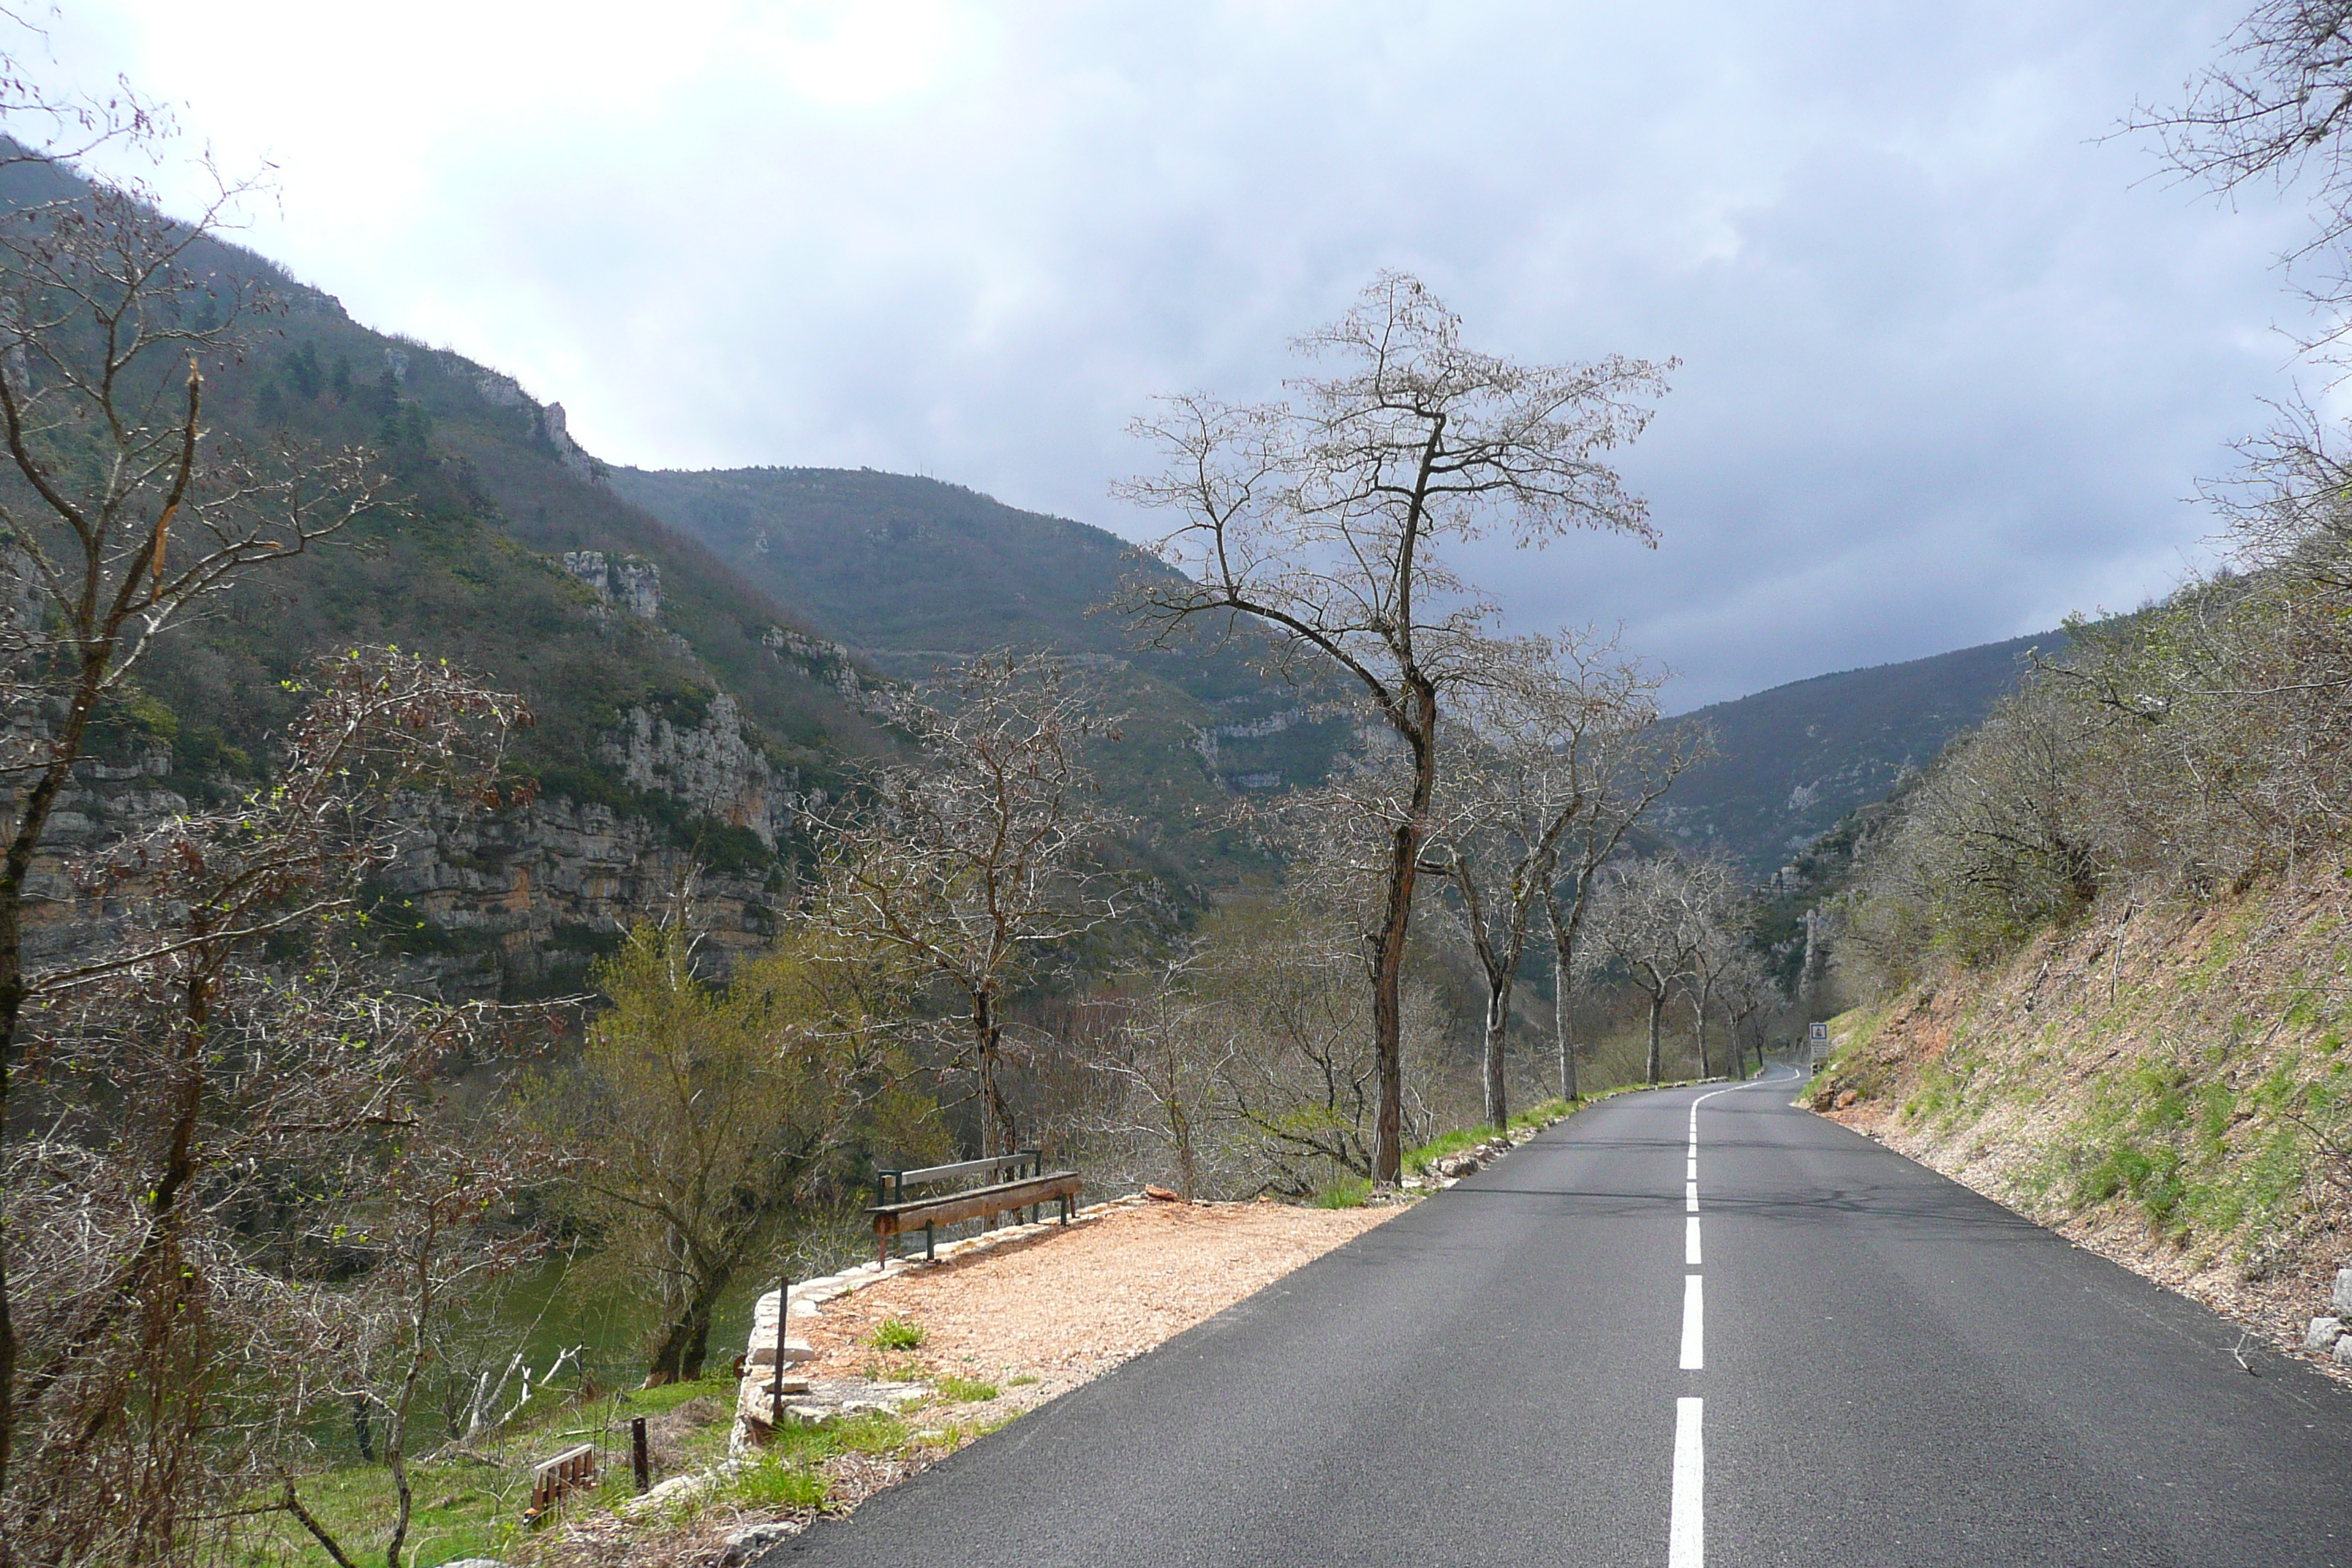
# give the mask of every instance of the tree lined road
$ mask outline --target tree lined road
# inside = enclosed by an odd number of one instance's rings
[[[1041,1568],[1281,1563],[1452,1564],[2334,1564],[2352,1568],[2352,1391],[2274,1355],[2240,1371],[2235,1327],[1848,1131],[1790,1106],[1786,1076],[1768,1084],[1630,1095],[1597,1107],[1196,1329],[770,1554],[764,1563]]]

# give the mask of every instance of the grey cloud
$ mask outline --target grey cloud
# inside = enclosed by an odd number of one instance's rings
[[[1287,374],[1286,336],[1332,314],[1377,266],[1422,270],[1490,347],[1531,357],[1680,354],[1676,389],[1625,466],[1651,498],[1664,548],[1578,539],[1528,559],[1470,558],[1520,626],[1623,619],[1632,642],[1686,672],[1675,697],[1692,705],[1814,672],[2010,636],[2166,587],[2210,524],[2179,500],[2290,382],[2289,345],[2268,328],[2294,311],[2267,261],[2301,236],[2294,208],[2254,199],[2234,213],[2157,180],[2143,149],[2100,138],[2134,101],[2172,93],[2231,21],[2230,6],[2083,0],[1952,6],[1245,4],[991,9],[981,45],[929,93],[880,108],[813,109],[725,60],[635,121],[619,100],[437,168],[399,250],[370,258],[297,233],[309,271],[385,326],[429,316],[465,351],[525,373],[604,457],[643,465],[845,464],[920,470],[1139,535],[1151,527],[1106,500],[1107,483],[1142,459],[1120,431],[1152,392],[1199,387],[1264,396]]]

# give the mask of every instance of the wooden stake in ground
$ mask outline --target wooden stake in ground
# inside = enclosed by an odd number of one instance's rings
[[[788,1290],[789,1279],[788,1273],[779,1277],[774,1355],[772,1370],[769,1412],[771,1431],[780,1429],[782,1424],[782,1386],[789,1300]]]

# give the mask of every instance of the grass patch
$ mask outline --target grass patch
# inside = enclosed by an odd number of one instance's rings
[[[1514,1131],[1540,1130],[1571,1113],[1578,1107],[1562,1099],[1554,1096],[1509,1118],[1509,1127]]]
[[[979,1403],[996,1399],[999,1388],[993,1384],[947,1374],[939,1378],[934,1384],[942,1397],[954,1403]]]
[[[901,1352],[918,1349],[924,1343],[926,1333],[922,1327],[908,1320],[893,1318],[883,1321],[875,1330],[870,1342],[876,1348],[886,1351]]]
[[[841,1419],[824,1428],[836,1447],[835,1451],[873,1455],[887,1455],[908,1445],[911,1431],[902,1419],[876,1411]]]
[[[771,1449],[736,1476],[725,1489],[726,1498],[743,1505],[776,1509],[810,1510],[821,1507],[830,1494],[830,1480],[808,1460],[795,1458]]]
[[[1315,1195],[1311,1205],[1324,1209],[1347,1209],[1365,1206],[1370,1197],[1371,1184],[1367,1178],[1350,1176],[1335,1181]]]
[[[1486,1130],[1456,1129],[1407,1152],[1402,1159],[1403,1169],[1409,1173],[1424,1174],[1439,1160],[1472,1148],[1483,1142],[1488,1134]]]

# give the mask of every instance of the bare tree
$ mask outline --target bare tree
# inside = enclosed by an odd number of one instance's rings
[[[0,215],[0,523],[14,607],[0,628],[0,700],[10,723],[0,773],[12,796],[0,866],[0,1125],[8,1121],[19,1025],[32,989],[23,950],[28,885],[56,805],[84,753],[92,719],[177,618],[263,564],[303,552],[377,501],[384,482],[359,452],[231,451],[209,437],[201,421],[205,369],[238,351],[239,319],[268,303],[252,281],[218,271],[206,247],[221,211],[242,193],[233,188],[192,223],[163,218],[132,193],[99,184]],[[0,1499],[10,1491],[20,1365],[13,1290],[0,1261]],[[90,132],[142,138],[153,126],[135,110],[126,121],[89,121]]]
[[[2315,260],[2323,272],[2303,290],[2335,320],[2308,347],[2342,336],[2352,288],[2344,246],[2352,234],[2352,151],[2346,135],[2352,127],[2352,0],[2262,0],[2235,26],[2217,60],[2189,83],[2181,103],[2135,108],[2126,129],[2155,134],[2162,160],[2178,173],[2225,195],[2256,180],[2271,179],[2283,188],[2309,177],[2315,211],[2315,234],[2288,261]]]
[[[1182,521],[1158,549],[1189,575],[1135,582],[1122,601],[1160,640],[1199,624],[1224,637],[1270,635],[1276,670],[1335,667],[1355,683],[1406,753],[1412,787],[1390,826],[1383,918],[1365,957],[1372,991],[1380,1097],[1374,1179],[1397,1181],[1402,1159],[1401,988],[1415,888],[1431,817],[1442,714],[1450,693],[1480,683],[1492,665],[1491,603],[1451,569],[1439,552],[1502,526],[1525,546],[1583,527],[1654,537],[1643,503],[1623,488],[1604,456],[1639,434],[1670,365],[1611,356],[1590,364],[1524,365],[1467,349],[1458,319],[1412,277],[1383,272],[1337,322],[1298,339],[1300,352],[1336,368],[1290,384],[1302,402],[1239,406],[1201,394],[1172,398],[1133,428],[1166,454],[1167,470],[1118,488],[1128,500],[1175,511]]]
[[[1556,898],[1562,847],[1577,842],[1576,830],[1610,805],[1609,775],[1594,765],[1619,738],[1655,724],[1658,678],[1622,654],[1614,639],[1572,632],[1518,643],[1515,658],[1499,658],[1493,677],[1468,694],[1441,758],[1433,833],[1424,866],[1448,879],[1456,899],[1452,908],[1477,961],[1485,986],[1482,1072],[1486,1119],[1498,1129],[1508,1125],[1504,1053],[1516,984],[1538,911]],[[1563,1088],[1573,1089],[1572,1065]]]
[[[1090,1054],[1090,1065],[1113,1089],[1091,1131],[1119,1148],[1134,1152],[1155,1176],[1165,1173],[1180,1197],[1190,1202],[1225,1169],[1225,1084],[1242,1044],[1217,1005],[1202,994],[1203,945],[1195,940],[1163,965],[1135,995],[1113,999],[1117,1016],[1105,1038]]]
[[[510,1224],[514,1197],[558,1172],[564,1159],[522,1142],[478,1138],[416,1117],[343,1174],[337,1203],[315,1221],[310,1241],[325,1251],[362,1256],[368,1267],[357,1289],[329,1299],[319,1315],[317,1343],[334,1348],[323,1366],[304,1364],[293,1372],[289,1409],[309,1415],[320,1402],[305,1396],[314,1379],[340,1396],[357,1372],[352,1396],[384,1417],[381,1457],[394,1481],[394,1512],[382,1546],[384,1568],[402,1568],[416,1504],[409,1467],[421,1399],[465,1313],[480,1301],[484,1286],[542,1255],[546,1239],[535,1230]],[[357,1568],[362,1548],[327,1528],[304,1501],[292,1467],[281,1456],[277,1463],[275,1493],[253,1506],[282,1510],[315,1539],[341,1568]],[[299,1445],[281,1443],[280,1456]]]
[[[1710,1075],[1706,1027],[1717,997],[1728,998],[1748,946],[1738,924],[1739,910],[1736,874],[1719,861],[1710,860],[1705,872],[1694,879],[1703,884],[1693,909],[1696,937],[1683,985],[1693,1009],[1694,1040],[1702,1077]]]
[[[965,1063],[978,1079],[984,1153],[1007,1153],[1019,1143],[1018,1127],[1000,1085],[1006,1026],[1004,1002],[1050,950],[1114,921],[1129,880],[1102,861],[1118,818],[1102,805],[1081,748],[1109,727],[1056,659],[997,654],[971,660],[939,703],[911,700],[899,718],[923,752],[920,763],[877,766],[865,775],[871,800],[817,819],[824,864],[813,917],[846,942],[886,952],[925,981],[954,986],[964,1008],[969,1045]]]
[[[1268,908],[1223,911],[1186,982],[1202,1032],[1194,1047],[1220,1062],[1215,1113],[1225,1137],[1241,1147],[1246,1190],[1271,1191],[1303,1199],[1320,1192],[1339,1173],[1373,1178],[1380,1084],[1368,990],[1360,983],[1360,925],[1330,909],[1318,887],[1301,887]],[[1403,991],[1403,1125],[1410,1136],[1425,1136],[1430,1121],[1419,1091],[1444,1036],[1442,1010],[1424,987],[1408,983]]]
[[[1757,1021],[1779,1010],[1788,1001],[1752,947],[1742,943],[1733,953],[1720,974],[1719,988],[1726,1000],[1728,1027],[1734,1056],[1734,1077],[1746,1076],[1746,1040],[1754,1043],[1759,1069],[1763,1060],[1763,1042]]]
[[[416,801],[439,787],[478,797],[495,777],[501,739],[520,710],[425,659],[363,649],[324,664],[273,783],[219,811],[184,816],[100,849],[73,869],[73,881],[110,914],[103,937],[72,964],[30,975],[22,1016],[28,1078],[0,1149],[0,1184],[16,1220],[6,1238],[25,1352],[13,1411],[26,1442],[0,1502],[0,1539],[41,1561],[181,1561],[195,1521],[256,1483],[268,1456],[258,1436],[288,1424],[239,1405],[284,1369],[321,1353],[290,1306],[316,1259],[289,1243],[301,1215],[375,1193],[376,1150],[417,1124],[435,1065],[478,1035],[480,1011],[393,996],[342,955],[333,921],[351,911],[362,883],[415,841]]]
[[[1552,879],[1543,886],[1543,902],[1553,949],[1555,1045],[1560,1056],[1560,1098],[1573,1102],[1580,1095],[1570,1005],[1580,963],[1580,942],[1603,868],[1615,858],[1629,836],[1685,769],[1706,754],[1707,737],[1684,724],[1666,729],[1654,719],[1655,686],[1627,693],[1626,723],[1593,725],[1579,733],[1575,746],[1561,752],[1561,765],[1575,772],[1580,805],[1560,839]]]
[[[1655,1084],[1662,1077],[1662,1018],[1669,998],[1693,973],[1708,929],[1728,889],[1728,874],[1718,862],[1686,863],[1660,855],[1605,869],[1598,879],[1591,924],[1599,956],[1618,965],[1645,997],[1648,1016],[1647,1081]]]

